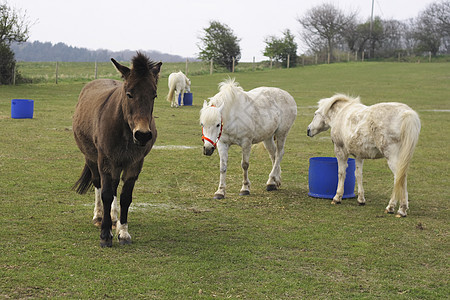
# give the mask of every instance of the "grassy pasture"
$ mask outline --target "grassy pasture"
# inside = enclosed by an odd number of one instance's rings
[[[253,148],[250,163],[251,196],[238,196],[241,184],[240,149],[234,146],[230,149],[226,200],[211,200],[218,184],[219,160],[216,152],[211,158],[201,155],[201,130],[198,123],[199,111],[203,101],[217,92],[217,85],[227,74],[191,76],[194,106],[174,109],[166,102],[167,78],[163,76],[160,82],[155,112],[158,134],[157,146],[148,156],[136,186],[128,222],[134,244],[120,247],[116,241],[111,249],[99,248],[99,230],[92,225],[93,193],[81,196],[70,190],[82,170],[83,157],[75,145],[71,130],[71,119],[79,92],[90,77],[73,76],[57,85],[51,83],[0,87],[0,221],[2,225],[0,240],[0,298],[51,298],[236,299],[360,298],[371,299],[443,299],[449,296],[449,208],[448,204],[450,160],[450,73],[448,64],[349,63],[280,70],[235,73],[236,80],[247,90],[261,85],[281,87],[291,93],[298,103],[298,117],[288,137],[282,166],[283,185],[279,191],[265,192],[265,183],[271,168],[269,156],[264,149]],[[311,120],[317,100],[336,92],[360,95],[366,105],[389,100],[404,102],[420,113],[422,131],[409,173],[408,187],[410,202],[409,217],[399,219],[383,213],[391,194],[393,179],[385,160],[365,161],[364,177],[367,205],[359,208],[355,199],[348,199],[338,206],[331,206],[330,201],[308,197],[308,158],[314,156],[333,156],[333,147],[327,132],[311,139],[306,136],[306,128]],[[17,120],[10,117],[10,100],[17,98],[35,99],[35,115],[33,119]],[[163,65],[163,75],[173,69],[185,67]],[[187,149],[170,148],[174,145],[191,146]]]

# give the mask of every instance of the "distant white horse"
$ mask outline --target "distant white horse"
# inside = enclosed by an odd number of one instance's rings
[[[169,92],[167,97],[167,101],[171,103],[171,107],[178,107],[178,95],[181,94],[181,98],[180,105],[183,106],[184,104],[184,93],[186,92],[190,92],[190,89],[191,83],[187,76],[180,71],[179,72],[170,74],[168,80]]]
[[[250,182],[248,178],[249,158],[252,144],[263,142],[270,155],[273,167],[267,182],[267,191],[276,190],[281,184],[281,169],[280,165],[284,152],[284,146],[287,135],[296,118],[297,112],[297,104],[291,95],[285,91],[277,88],[261,87],[245,92],[234,79],[229,79],[219,84],[220,92],[210,99],[209,105],[205,100],[200,113],[200,122],[202,127],[203,153],[209,156],[213,154],[215,148],[217,147],[220,158],[220,181],[218,189],[215,193],[214,199],[221,199],[225,197],[227,164],[229,147],[234,144],[242,147],[242,159],[241,166],[243,170],[243,181],[240,195],[248,195],[250,191]]]
[[[356,165],[355,175],[358,185],[358,204],[365,205],[362,173],[363,167],[363,159],[373,159],[385,157],[394,176],[394,186],[391,198],[385,212],[393,214],[398,201],[399,209],[396,217],[406,217],[408,208],[407,171],[416,145],[418,141],[421,125],[418,114],[407,105],[400,103],[381,103],[370,106],[366,106],[360,103],[360,99],[339,94],[329,98],[323,99],[318,102],[319,106],[312,121],[307,130],[307,135],[311,137],[331,127],[331,138],[334,144],[334,149],[338,162],[338,187],[332,203],[336,204],[340,203],[343,195],[348,155],[354,156]]]

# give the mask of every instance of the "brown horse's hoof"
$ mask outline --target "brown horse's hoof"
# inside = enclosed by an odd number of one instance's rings
[[[112,246],[112,239],[107,239],[109,240],[101,240],[100,243],[101,248],[105,248],[106,247],[111,248]]]
[[[215,194],[213,199],[220,200],[225,198],[226,197],[222,194]]]
[[[250,195],[250,191],[246,190],[242,191],[238,194],[241,196],[245,196]]]
[[[275,184],[270,184],[266,186],[266,190],[268,191],[272,191],[277,190],[277,185]]]

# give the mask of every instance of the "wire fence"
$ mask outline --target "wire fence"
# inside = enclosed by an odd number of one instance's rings
[[[9,84],[34,83],[53,83],[57,84],[67,82],[85,82],[100,78],[120,79],[120,76],[111,63],[107,62],[17,62],[10,71],[2,69],[3,82]],[[235,62],[231,72],[249,72],[283,68],[302,67],[314,65],[333,63],[339,63],[364,62],[368,61],[364,53],[339,52],[334,54],[332,58],[327,54],[306,56],[307,55],[297,56],[294,60],[288,58],[287,64],[270,59],[266,61],[258,62]],[[173,72],[183,71],[187,76],[200,75],[204,75],[216,73],[231,73],[226,68],[218,66],[212,61],[207,62],[195,61],[191,62],[186,59],[186,62],[172,63],[164,63],[161,70],[161,77],[167,77]],[[412,62],[416,63],[425,62],[446,62],[450,61],[450,56],[436,58],[429,56],[408,56],[399,54],[396,58],[385,59],[384,61],[399,62]]]

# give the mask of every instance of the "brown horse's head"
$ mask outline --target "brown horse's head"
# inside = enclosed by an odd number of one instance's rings
[[[131,69],[118,63],[116,60],[112,59],[111,60],[124,79],[123,89],[121,98],[124,117],[132,132],[134,143],[141,146],[145,146],[153,137],[150,127],[154,105],[154,101],[157,96],[157,85],[160,69],[162,62],[156,63],[152,61],[142,53],[138,52],[136,56],[132,58],[132,67]]]

